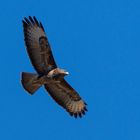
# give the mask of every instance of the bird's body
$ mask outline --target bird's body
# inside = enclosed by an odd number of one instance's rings
[[[67,74],[69,73],[62,69],[58,68],[54,59],[50,46],[43,27],[41,23],[34,17],[33,18],[29,16],[29,19],[25,18],[24,18],[23,22],[24,34],[24,38],[26,46],[27,51],[32,64],[37,72],[37,74],[22,72],[22,79],[21,81],[24,88],[27,91],[32,95],[38,89],[43,85],[53,99],[70,113],[70,115],[77,117],[77,116],[81,117],[87,110],[86,108],[86,104],[81,98],[77,92],[68,84],[64,78],[64,76],[69,75]]]

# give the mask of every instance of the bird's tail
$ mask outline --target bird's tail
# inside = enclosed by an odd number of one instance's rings
[[[43,85],[39,83],[38,76],[37,74],[28,73],[24,72],[22,72],[21,77],[21,82],[24,88],[27,92],[30,92],[28,93],[32,95],[32,93],[33,95],[35,91],[39,89],[39,88]]]

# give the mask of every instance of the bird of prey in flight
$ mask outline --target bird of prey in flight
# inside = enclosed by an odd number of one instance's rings
[[[26,72],[22,72],[21,77],[21,82],[25,90],[31,95],[33,95],[37,89],[38,89],[42,86],[44,86],[47,91],[52,98],[70,114],[70,115],[76,117],[74,118],[81,117],[85,114],[85,111],[87,111],[86,105],[87,105],[81,98],[78,93],[74,90],[64,78],[65,76],[69,74],[68,72],[58,67],[54,59],[50,45],[44,29],[42,23],[37,20],[36,17],[31,17],[30,15],[27,19],[26,16],[22,21],[23,24],[24,38],[25,43],[27,52],[29,56],[31,62],[33,66],[37,73],[37,74],[28,73]]]

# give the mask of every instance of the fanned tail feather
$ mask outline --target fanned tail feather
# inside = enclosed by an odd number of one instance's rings
[[[30,73],[22,72],[21,77],[21,82],[24,88],[28,93],[32,95],[32,93],[33,95],[35,91],[39,89],[42,85],[37,82],[36,83],[38,76],[39,75]]]

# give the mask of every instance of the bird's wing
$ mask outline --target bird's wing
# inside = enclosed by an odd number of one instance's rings
[[[45,84],[45,88],[53,99],[60,105],[65,109],[66,109],[67,113],[68,111],[70,115],[76,117],[77,119],[78,115],[80,117],[85,114],[85,111],[87,111],[86,106],[87,105],[81,98],[77,92],[68,84],[66,80],[62,79],[61,80],[50,82],[50,84]]]
[[[43,74],[47,73],[51,70],[57,67],[54,59],[53,56],[48,40],[43,27],[40,21],[39,23],[38,21],[34,16],[33,18],[29,16],[29,18],[27,18],[25,17],[23,21],[22,19],[24,31],[24,38],[28,54],[30,58],[31,62],[35,69],[39,74]]]

